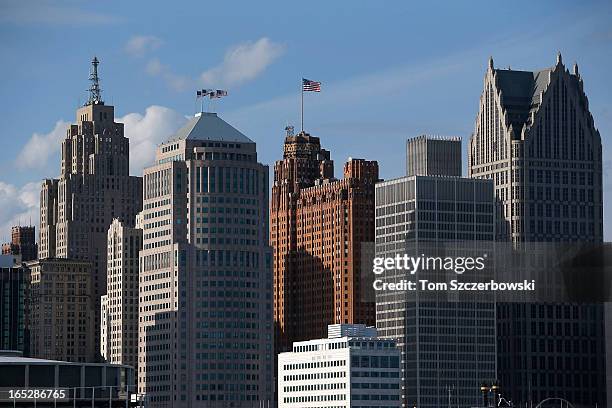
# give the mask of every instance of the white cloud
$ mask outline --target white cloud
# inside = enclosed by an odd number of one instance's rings
[[[143,167],[153,161],[156,146],[164,141],[186,122],[185,116],[169,108],[153,105],[146,109],[144,115],[139,113],[130,113],[114,120],[125,124],[125,134],[130,140],[130,169],[132,174],[141,175]],[[53,167],[59,169],[59,151],[69,123],[60,119],[50,132],[45,134],[34,133],[18,154],[15,161],[17,166],[22,169],[48,170],[50,165],[56,165]]]
[[[230,48],[226,53],[223,62],[217,66],[206,71],[200,75],[200,79],[203,85],[208,86],[233,86],[254,79],[259,75],[284,52],[284,46],[273,42],[265,36],[255,42],[247,42]]]
[[[146,68],[146,72],[150,75],[155,76],[160,75],[165,68],[157,58],[153,58],[155,59],[150,60],[147,65]]]
[[[176,91],[183,91],[187,89],[190,82],[188,78],[181,75],[176,74],[167,66],[163,64],[156,58],[149,61],[146,67],[146,71],[149,75],[162,78],[167,84],[170,88]]]
[[[10,234],[10,228],[15,225],[21,224],[22,225],[32,223],[38,227],[39,221],[39,198],[41,182],[30,182],[20,187],[0,181],[0,208],[3,208],[0,212],[0,236],[4,242]]]
[[[40,169],[46,166],[48,161],[51,156],[57,156],[61,146],[61,142],[65,136],[69,123],[62,120],[56,122],[54,129],[45,134],[34,133],[17,156],[16,165],[20,168],[35,168]]]
[[[146,109],[144,115],[139,113],[131,113],[116,119],[117,122],[125,123],[125,134],[130,140],[130,173],[136,175],[142,175],[144,167],[153,163],[157,145],[166,140],[187,120],[185,116],[169,108],[153,105]],[[9,238],[11,225],[26,224],[32,222],[38,229],[39,219],[39,202],[41,181],[31,182],[19,186],[0,181],[0,242]],[[34,168],[43,168],[49,162],[49,158],[59,151],[68,123],[63,121],[58,121],[52,131],[46,134],[34,134],[24,147],[19,155],[18,161],[23,167]],[[56,166],[59,168],[59,158]]]
[[[127,53],[133,56],[142,56],[146,54],[159,48],[162,44],[162,40],[155,36],[149,35],[138,35],[130,38],[127,42],[124,48]]]
[[[62,25],[95,25],[115,23],[122,20],[115,16],[107,14],[85,10],[79,7],[72,7],[62,6],[44,1],[26,1],[15,2],[2,2],[2,6],[0,12],[0,21],[16,24],[39,24]]]
[[[165,141],[181,127],[186,121],[185,116],[171,109],[161,106],[152,105],[148,107],[143,115],[139,113],[131,113],[115,120],[118,122],[123,122],[125,127],[125,135],[130,139],[130,173],[136,175],[142,175],[143,168],[153,163],[157,145]]]
[[[176,91],[184,91],[188,89],[191,83],[200,83],[204,86],[211,87],[228,87],[241,84],[257,77],[284,52],[284,45],[272,42],[266,36],[254,42],[246,42],[230,48],[226,51],[223,61],[218,65],[201,73],[196,79],[176,73],[167,65],[163,63],[157,58],[150,58],[144,70],[151,76],[160,78],[172,89]],[[131,39],[126,46],[126,51],[136,56],[142,56],[158,47],[161,42],[157,37],[149,36],[136,36]]]

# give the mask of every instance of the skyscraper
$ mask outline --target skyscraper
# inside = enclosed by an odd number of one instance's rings
[[[35,226],[13,226],[11,230],[11,242],[2,245],[2,254],[20,255],[19,256],[22,262],[25,262],[33,260],[37,258],[37,253],[38,247],[35,241]]]
[[[155,164],[144,171],[143,249],[140,253],[139,374],[139,392],[146,393],[151,407],[257,407],[273,403],[273,361],[272,256],[268,241],[268,167],[257,162],[256,144],[214,113],[198,113],[169,140],[157,148]]]
[[[325,337],[328,324],[352,323],[375,324],[374,300],[367,302],[361,288],[361,244],[374,240],[374,185],[378,180],[378,162],[352,158],[344,165],[344,177],[341,181],[334,178],[329,152],[321,148],[319,139],[304,132],[294,135],[289,131],[285,139],[283,160],[277,161],[274,168],[274,184],[272,188],[270,237],[274,252],[274,297],[277,352],[290,350],[292,342]]]
[[[101,355],[108,363],[129,365],[137,369],[138,353],[138,307],[139,299],[138,295],[139,281],[139,252],[142,248],[142,229],[125,227],[118,219],[114,219],[108,231],[107,286],[107,295],[103,296],[101,308]]]
[[[470,139],[468,175],[474,178],[489,178],[494,180],[497,201],[498,223],[496,230],[497,239],[518,242],[602,242],[603,235],[602,151],[599,131],[595,127],[581,77],[575,64],[571,74],[565,67],[559,54],[556,65],[536,72],[494,68],[492,58],[484,80],[484,87],[474,133]]]
[[[484,381],[491,382],[496,380],[496,312],[494,299],[487,295],[471,295],[467,297],[454,297],[443,291],[432,294],[421,292],[381,290],[376,292],[376,324],[381,338],[396,339],[402,351],[402,399],[404,407],[441,407],[450,402],[451,406],[464,407],[480,406],[479,386]],[[452,163],[451,168],[461,168],[461,141],[456,138],[435,138],[438,149],[427,145],[428,135],[408,140],[408,176],[382,182],[376,184],[376,257],[392,258],[398,255],[423,256],[439,255],[442,250],[445,256],[463,257],[475,255],[486,256],[494,237],[494,202],[493,183],[489,180],[477,180],[456,176],[456,170],[440,172]],[[404,270],[394,270],[381,275],[385,282],[399,282],[403,279],[410,279]],[[418,274],[418,279],[431,279],[434,271],[423,275]],[[423,154],[410,154],[420,147]]]
[[[581,76],[576,63],[571,73],[565,67],[559,53],[555,66],[534,72],[495,68],[491,58],[485,77],[475,129],[470,141],[468,170],[470,177],[492,179],[495,184],[497,221],[496,238],[501,241],[510,241],[518,247],[529,250],[531,242],[600,243],[603,238],[602,151],[600,135],[594,124]],[[499,377],[506,396],[517,403],[541,400],[549,396],[563,397],[576,404],[605,406],[605,346],[603,305],[597,304],[502,304],[498,305],[498,347]]]
[[[118,218],[125,226],[134,226],[135,215],[142,209],[142,178],[129,175],[129,140],[124,135],[123,124],[114,122],[114,107],[103,103],[98,74],[98,59],[93,58],[90,78],[91,84],[88,101],[76,111],[77,123],[69,126],[61,147],[61,171],[59,179],[48,179],[42,183],[40,222],[39,258],[66,258],[88,260],[92,265],[93,298],[96,314],[96,325],[100,320],[100,297],[106,293],[106,275],[107,231],[114,218]],[[95,344],[99,345],[99,330],[95,330]]]

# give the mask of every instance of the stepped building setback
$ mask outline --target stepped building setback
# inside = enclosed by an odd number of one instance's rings
[[[349,159],[344,167],[344,177],[341,181],[334,178],[333,164],[329,152],[321,148],[319,139],[304,132],[294,135],[290,129],[285,139],[283,160],[277,161],[274,168],[274,184],[272,189],[270,242],[274,250],[274,296],[276,333],[275,344],[277,351],[290,350],[292,342],[324,337],[329,324],[341,324],[359,323],[374,325],[375,317],[374,302],[366,300],[361,287],[361,273],[368,273],[361,268],[361,243],[374,241],[374,186],[378,179],[378,162],[359,159]]]
[[[40,201],[40,221],[39,258],[67,258],[91,262],[93,298],[96,314],[95,322],[100,322],[100,297],[106,293],[107,251],[107,230],[116,217],[126,226],[133,227],[136,215],[142,208],[142,177],[129,176],[129,139],[125,137],[123,124],[114,121],[114,106],[106,105],[102,99],[98,74],[98,59],[93,58],[90,78],[91,84],[88,101],[76,112],[76,123],[69,126],[62,142],[60,175],[58,179],[43,180]],[[94,330],[94,344],[99,348],[99,330]]]
[[[376,325],[381,338],[396,339],[402,351],[402,407],[434,408],[446,406],[450,398],[451,406],[464,407],[479,406],[481,399],[479,388],[482,381],[493,382],[496,378],[496,308],[492,297],[481,294],[463,298],[455,298],[443,292],[432,296],[426,292],[414,291],[400,292],[376,290]],[[494,186],[492,180],[479,180],[461,177],[461,139],[420,136],[407,141],[407,176],[378,183],[376,187],[376,257],[387,258],[425,253],[428,257],[440,250],[448,256],[461,257],[491,253],[491,244],[494,239]],[[391,283],[415,279],[403,270],[394,270],[381,275],[383,280]],[[451,278],[430,271],[421,275],[419,270],[419,278],[443,281]]]

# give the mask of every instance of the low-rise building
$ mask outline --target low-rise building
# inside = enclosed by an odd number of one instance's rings
[[[342,408],[357,407],[396,408],[400,407],[400,351],[394,340],[377,338],[376,328],[358,324],[337,324],[328,326],[328,338],[293,343],[293,348],[291,352],[280,353],[278,357],[278,408],[285,408]]]
[[[69,407],[73,408],[106,407],[130,407],[139,406],[139,399],[135,392],[136,387],[134,368],[126,365],[116,365],[97,363],[82,363],[21,357],[21,352],[1,351],[0,359],[0,406],[23,407]]]

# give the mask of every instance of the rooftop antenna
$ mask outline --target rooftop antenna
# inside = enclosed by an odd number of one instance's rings
[[[100,79],[99,81],[98,70],[99,61],[95,55],[91,62],[92,66],[90,73],[89,80],[91,83],[90,87],[88,90],[89,94],[89,98],[86,105],[99,104],[103,104],[101,96]]]

